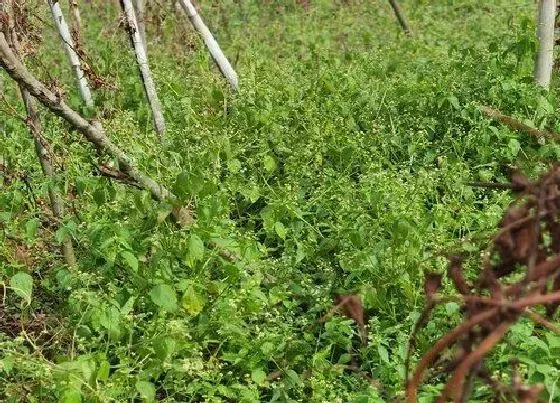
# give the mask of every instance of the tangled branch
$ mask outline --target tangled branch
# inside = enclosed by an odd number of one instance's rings
[[[436,342],[421,358],[412,374],[407,381],[406,393],[408,402],[416,402],[417,392],[428,369],[435,367],[445,350],[451,349],[455,350],[455,357],[447,367],[450,376],[437,402],[444,402],[450,399],[456,402],[464,402],[470,393],[474,380],[478,379],[490,385],[493,390],[516,401],[537,402],[542,389],[542,385],[526,386],[522,385],[519,375],[513,372],[511,385],[505,385],[492,378],[484,366],[484,358],[504,337],[512,325],[523,316],[541,326],[558,333],[560,329],[546,318],[532,309],[543,306],[549,319],[560,306],[560,224],[558,220],[560,213],[560,165],[552,168],[536,182],[531,182],[523,175],[515,172],[508,187],[518,194],[517,202],[512,205],[505,214],[482,264],[482,269],[477,279],[471,283],[466,280],[461,259],[457,256],[451,257],[448,274],[458,294],[451,298],[460,302],[463,315],[462,322]],[[409,375],[409,365],[417,334],[427,321],[431,312],[436,305],[449,301],[451,297],[441,297],[436,294],[440,288],[442,276],[430,273],[425,280],[426,307],[410,338],[406,369]]]

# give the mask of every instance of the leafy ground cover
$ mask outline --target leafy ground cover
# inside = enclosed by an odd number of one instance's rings
[[[560,147],[513,132],[482,117],[476,106],[490,105],[540,127],[559,130],[555,94],[536,89],[531,78],[535,50],[533,1],[519,0],[480,2],[469,0],[401,1],[415,33],[410,39],[400,32],[389,5],[382,2],[317,0],[313,2],[230,0],[204,2],[202,13],[240,73],[240,93],[231,94],[195,33],[181,14],[175,17],[169,5],[151,6],[148,28],[150,61],[169,128],[161,144],[155,136],[134,61],[115,6],[83,4],[84,42],[91,66],[117,87],[94,92],[109,137],[130,152],[143,169],[172,187],[185,203],[195,205],[198,221],[193,228],[179,229],[166,219],[171,207],[153,202],[148,194],[94,174],[97,157],[78,135],[49,113],[42,113],[44,130],[64,171],[57,180],[67,199],[68,215],[56,232],[46,200],[46,189],[27,129],[4,103],[2,149],[4,181],[0,195],[0,265],[6,291],[0,315],[0,395],[4,401],[192,401],[273,401],[360,402],[394,401],[403,397],[404,363],[409,334],[423,306],[422,285],[425,270],[445,271],[447,251],[471,252],[472,268],[479,257],[477,252],[511,200],[507,192],[464,186],[465,181],[504,181],[511,166],[536,176],[560,156]],[[560,339],[525,322],[516,325],[492,359],[492,370],[503,368],[514,355],[520,361],[522,374],[532,381],[544,382],[551,399],[557,398]],[[64,55],[45,10],[38,8],[30,16],[43,30],[44,39],[27,65],[46,82],[55,78],[75,107],[80,103]],[[355,323],[337,314],[324,323],[319,320],[332,307],[335,294],[360,294],[368,315],[368,344],[361,346]],[[448,328],[458,305],[449,302],[421,335],[417,348],[422,351]],[[55,245],[71,236],[77,245],[78,269],[65,268]],[[243,256],[236,264],[223,260],[209,244],[217,244]],[[444,380],[437,378],[424,388],[420,401],[431,401]],[[14,85],[6,84],[7,101],[22,112]],[[474,397],[484,402],[486,390],[480,386]]]

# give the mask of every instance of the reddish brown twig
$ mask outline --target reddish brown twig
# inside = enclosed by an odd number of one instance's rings
[[[513,375],[514,382],[510,385],[501,384],[490,378],[483,364],[484,358],[503,338],[510,327],[522,316],[560,335],[560,328],[534,311],[534,307],[545,307],[548,316],[553,315],[560,303],[560,166],[552,168],[537,181],[532,182],[516,171],[512,176],[512,183],[499,187],[508,188],[519,194],[516,203],[506,211],[495,236],[484,256],[479,276],[472,284],[465,280],[461,260],[456,257],[451,258],[448,274],[458,293],[452,296],[439,296],[434,294],[439,287],[434,287],[433,274],[425,279],[426,307],[412,332],[406,364],[407,372],[415,338],[434,306],[449,301],[456,301],[462,305],[463,321],[442,337],[421,357],[411,378],[407,379],[406,395],[408,402],[415,402],[422,379],[428,368],[434,367],[444,351],[455,349],[455,356],[444,368],[450,376],[438,401],[443,402],[450,398],[457,403],[466,401],[477,377],[491,386],[496,392],[511,399],[528,403],[537,403],[542,387],[538,386],[523,386],[518,375]]]

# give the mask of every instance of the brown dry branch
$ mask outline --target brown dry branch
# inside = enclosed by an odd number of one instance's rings
[[[139,170],[131,158],[110,140],[105,133],[71,108],[56,94],[51,91],[42,83],[38,81],[14,55],[6,41],[4,35],[0,32],[0,65],[14,80],[20,84],[51,111],[65,120],[78,131],[101,152],[111,155],[118,160],[120,169],[134,180],[143,188],[149,191],[156,200],[173,202],[177,199],[170,191]],[[181,209],[177,209],[174,214],[178,221],[193,222],[192,212]]]
[[[173,216],[178,225],[184,227],[191,226],[195,220],[192,209],[185,206],[177,205],[177,197],[164,186],[139,170],[131,157],[123,151],[109,139],[103,129],[86,119],[66,104],[60,94],[55,93],[34,77],[12,52],[3,33],[0,31],[0,65],[10,76],[14,80],[26,90],[49,110],[69,123],[73,128],[79,132],[102,153],[116,158],[120,171],[138,186],[150,192],[153,198],[158,201],[167,202],[175,205],[172,211]],[[215,249],[219,256],[228,261],[236,261],[241,258],[237,255],[210,242],[208,246]]]
[[[42,135],[41,121],[37,112],[34,101],[28,91],[20,84],[18,84],[27,115],[25,122],[29,128],[34,141],[35,151],[38,158],[44,175],[52,182],[55,177],[55,170],[53,164],[53,156],[50,145],[46,138]],[[15,26],[14,14],[14,8],[12,4],[8,2],[2,6],[2,10],[6,12],[6,24],[2,25],[5,29],[4,33],[9,44],[13,48],[14,56],[21,61],[24,53],[20,44]],[[57,220],[61,220],[64,216],[64,203],[62,197],[55,187],[51,184],[49,191],[50,205],[54,216]],[[70,267],[76,266],[76,260],[72,240],[68,238],[62,242],[62,251],[65,263]]]
[[[519,131],[540,139],[540,138],[557,139],[560,137],[558,133],[551,132],[546,130],[540,130],[532,127],[513,117],[504,114],[500,111],[496,109],[486,106],[480,106],[479,109],[483,115],[489,118],[497,121],[513,130]]]
[[[402,29],[405,33],[406,35],[411,36],[412,32],[409,25],[405,15],[402,10],[397,0],[388,0]]]
[[[360,339],[363,345],[367,345],[367,330],[365,324],[364,309],[360,297],[355,295],[342,295],[336,297],[334,301],[335,302],[335,306],[329,310],[329,312],[320,319],[320,322],[324,322],[331,318],[334,313],[340,312],[345,316],[355,321],[358,326]]]
[[[513,173],[509,188],[519,194],[517,200],[505,213],[483,261],[479,277],[471,284],[465,280],[461,258],[451,257],[448,275],[457,292],[455,296],[439,296],[435,294],[439,288],[438,276],[429,273],[425,281],[426,306],[411,335],[407,363],[407,371],[417,335],[435,306],[453,299],[462,305],[463,321],[437,341],[420,359],[412,375],[407,379],[406,394],[408,402],[415,402],[422,380],[429,368],[435,368],[447,350],[455,351],[455,356],[445,368],[450,376],[437,402],[444,402],[450,399],[457,403],[466,401],[476,379],[489,384],[496,393],[514,400],[530,403],[538,402],[542,387],[538,385],[528,387],[523,385],[519,376],[513,371],[511,385],[505,385],[490,377],[483,364],[486,355],[501,342],[509,329],[522,316],[553,332],[560,333],[560,327],[533,310],[538,307],[545,307],[549,318],[555,313],[560,303],[560,224],[558,220],[560,213],[560,166],[554,166],[535,183],[518,173]]]

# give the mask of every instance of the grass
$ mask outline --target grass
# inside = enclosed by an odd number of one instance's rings
[[[423,305],[422,286],[424,272],[446,270],[445,253],[463,250],[475,268],[477,246],[483,244],[511,199],[507,192],[466,187],[464,181],[505,181],[511,165],[535,175],[560,156],[557,144],[543,144],[484,119],[475,107],[487,104],[534,124],[558,130],[555,90],[547,93],[535,87],[531,78],[535,45],[533,1],[495,0],[482,5],[473,0],[401,1],[416,35],[408,39],[399,30],[389,5],[382,2],[317,0],[312,2],[205,1],[202,14],[240,74],[240,93],[232,94],[184,16],[154,5],[148,14],[164,21],[148,25],[149,57],[169,128],[161,145],[156,138],[133,57],[114,6],[83,5],[84,42],[91,66],[118,89],[94,91],[106,131],[146,171],[174,189],[184,202],[196,206],[197,222],[192,229],[178,229],[166,219],[170,207],[153,202],[147,193],[92,175],[98,158],[76,132],[47,112],[42,113],[44,129],[64,170],[55,184],[67,195],[67,217],[58,231],[46,206],[46,183],[40,172],[26,128],[2,106],[4,125],[1,153],[14,180],[4,182],[0,196],[0,268],[5,281],[22,270],[33,276],[33,297],[29,307],[9,288],[0,320],[0,395],[4,401],[123,401],[136,399],[169,401],[268,401],[363,402],[392,401],[403,397],[403,365],[409,333]],[[492,370],[506,369],[514,347],[525,377],[544,382],[552,399],[560,361],[551,355],[544,368],[540,356],[559,347],[558,339],[521,322],[491,360]],[[58,79],[75,108],[79,103],[66,60],[50,23],[46,23],[38,51],[27,63],[42,80]],[[339,292],[360,294],[369,317],[369,344],[361,347],[354,322],[336,315],[324,324],[319,321]],[[450,303],[436,316],[418,342],[422,352],[457,319],[456,305]],[[67,235],[74,239],[80,264],[75,270],[63,266],[56,244]],[[242,255],[240,263],[225,262],[208,246],[211,241]],[[443,379],[430,380],[420,397],[431,402]],[[6,89],[8,102],[23,110],[12,83]],[[484,401],[487,391],[478,387],[474,398]],[[42,8],[33,13],[50,21]]]

